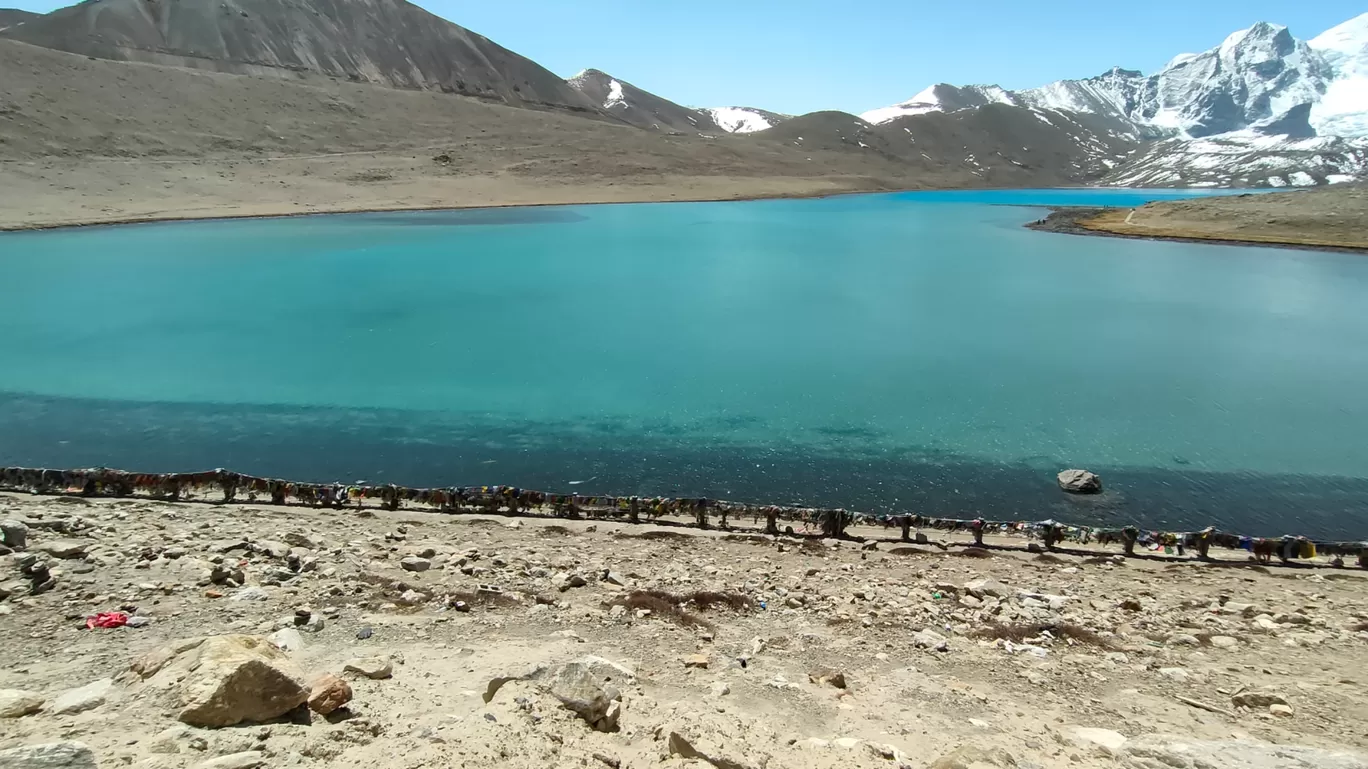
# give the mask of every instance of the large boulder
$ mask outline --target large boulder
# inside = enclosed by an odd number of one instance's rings
[[[98,769],[93,752],[88,746],[80,742],[69,741],[19,747],[0,751],[0,767],[7,769]]]
[[[543,665],[526,672],[495,677],[487,686],[483,701],[490,702],[505,683],[519,680],[532,681],[567,708],[578,715],[597,731],[617,732],[622,699],[619,686],[636,681],[634,672],[622,665],[600,657],[589,656],[579,660],[556,665]]]
[[[1094,494],[1102,492],[1102,483],[1099,476],[1089,471],[1078,469],[1070,469],[1060,472],[1057,476],[1058,486],[1066,492],[1078,494]]]
[[[1368,756],[1358,753],[1326,750],[1300,746],[1280,745],[1252,740],[1195,740],[1174,736],[1151,735],[1127,741],[1120,751],[1121,764],[1132,769],[1368,769]]]
[[[261,636],[241,635],[223,635],[190,640],[159,649],[138,660],[129,668],[137,677],[146,679],[148,685],[168,689],[180,722],[199,727],[224,727],[246,722],[262,722],[281,717],[307,701],[310,691],[304,677],[284,653]]]

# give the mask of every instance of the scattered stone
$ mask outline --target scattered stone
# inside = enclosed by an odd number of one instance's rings
[[[72,715],[88,711],[103,705],[116,688],[113,679],[105,678],[78,688],[69,690],[55,697],[48,706],[47,711],[56,715]]]
[[[1167,640],[1167,644],[1175,646],[1200,646],[1200,641],[1196,636],[1189,634],[1173,634]]]
[[[311,710],[322,715],[328,715],[349,703],[353,697],[353,691],[350,685],[342,678],[334,674],[328,673],[318,678],[312,686],[307,703]]]
[[[827,684],[839,689],[847,689],[847,682],[844,672],[829,668],[819,668],[809,673],[808,676],[810,682],[818,685]]]
[[[357,631],[356,636],[358,640],[364,640],[372,638],[374,630],[370,627],[364,627]]]
[[[1069,469],[1058,473],[1057,480],[1059,487],[1066,492],[1078,494],[1095,494],[1102,492],[1102,483],[1099,476],[1086,470],[1076,469]]]
[[[924,629],[914,634],[913,639],[914,646],[918,648],[929,649],[940,652],[945,652],[949,651],[948,642],[946,638],[933,631]]]
[[[990,579],[982,579],[969,582],[964,585],[964,590],[976,598],[981,599],[989,597],[1002,599],[1014,595],[1014,591],[1006,585],[998,581]]]
[[[1292,707],[1286,704],[1277,703],[1269,706],[1269,712],[1273,715],[1279,717],[1290,717],[1294,715],[1294,711]]]
[[[1129,769],[1368,769],[1368,756],[1358,753],[1332,751],[1300,746],[1275,744],[1252,740],[1206,741],[1174,736],[1152,735],[1129,740],[1121,750],[1121,762]]]
[[[1190,674],[1186,669],[1179,667],[1167,667],[1157,669],[1159,675],[1174,681],[1186,681],[1190,679]]]
[[[0,521],[0,542],[12,550],[19,551],[25,550],[27,546],[28,527],[22,521],[11,519]]]
[[[1137,612],[1144,610],[1140,601],[1132,598],[1121,600],[1118,607],[1126,611]]]
[[[195,769],[255,769],[264,765],[266,761],[266,755],[259,751],[244,751],[214,758],[197,764]]]
[[[610,584],[618,586],[627,586],[627,579],[622,575],[613,571],[609,571],[605,574],[604,581]]]
[[[253,586],[241,588],[230,596],[228,600],[239,601],[264,601],[269,600],[270,596],[269,592],[261,587]]]
[[[370,679],[377,680],[389,679],[392,675],[392,663],[385,659],[373,657],[369,658],[360,658],[349,660],[344,666],[344,671],[356,673]]]
[[[45,699],[42,695],[29,691],[14,689],[0,689],[0,718],[18,718],[37,712],[42,709]]]
[[[683,663],[685,668],[698,669],[707,669],[709,665],[709,657],[705,654],[694,654],[683,657]]]
[[[1115,731],[1107,729],[1087,727],[1078,727],[1073,732],[1073,742],[1080,747],[1097,749],[1109,756],[1117,755],[1127,740],[1125,736]]]
[[[85,557],[89,543],[77,540],[53,540],[39,544],[37,549],[54,557],[62,559],[73,559]]]
[[[1287,705],[1287,701],[1281,694],[1265,691],[1249,691],[1236,694],[1231,698],[1233,705],[1249,708],[1265,708],[1275,704]]]
[[[7,769],[97,769],[95,756],[88,746],[80,742],[68,741],[19,747],[0,751],[0,767]]]
[[[271,644],[283,651],[290,653],[294,653],[303,649],[305,645],[301,635],[294,627],[279,630],[271,634],[267,639]]]
[[[1229,649],[1238,647],[1238,640],[1233,637],[1221,635],[1217,635],[1210,638],[1212,646],[1223,649]]]
[[[688,737],[680,730],[669,730],[666,736],[666,750],[669,756],[676,756],[683,759],[703,761],[718,769],[752,769],[753,765],[747,762],[725,756],[719,748],[703,742],[697,737]]]
[[[126,626],[132,628],[140,628],[148,626],[153,622],[152,618],[146,616],[134,615],[129,617],[126,623]]]
[[[451,608],[456,611],[462,613],[467,613],[471,611],[471,607],[464,601],[458,600],[451,604]],[[626,608],[624,607],[615,607],[618,608]]]
[[[711,684],[710,691],[714,698],[719,698],[727,695],[732,692],[728,683],[724,681],[718,681]]]
[[[430,559],[414,556],[410,556],[403,558],[400,562],[401,568],[407,571],[414,572],[423,572],[429,570],[432,565]]]
[[[981,767],[997,767],[1001,769],[1011,769],[1018,766],[1013,755],[1001,748],[988,748],[973,744],[967,744],[941,757],[929,765],[926,769],[981,769]]]

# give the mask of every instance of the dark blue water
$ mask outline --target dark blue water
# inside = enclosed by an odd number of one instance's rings
[[[10,347],[0,371],[0,464],[187,470],[220,466],[276,477],[434,485],[493,483],[593,492],[691,495],[955,515],[1135,522],[1176,528],[1213,524],[1254,533],[1357,537],[1368,524],[1368,411],[1361,394],[1368,391],[1368,261],[1354,255],[1076,237],[1023,230],[1041,212],[1017,205],[1132,205],[1162,194],[1139,191],[1060,190],[917,193],[810,200],[430,212],[147,225],[0,235],[0,322]],[[1099,499],[1064,498],[1052,475],[1068,465],[1102,472],[1109,491]]]

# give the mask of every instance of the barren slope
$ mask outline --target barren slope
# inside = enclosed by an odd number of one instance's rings
[[[476,95],[518,104],[543,104],[589,110],[593,108],[582,95],[545,68],[483,37],[402,0],[176,0],[170,3],[141,0],[91,0],[33,19],[3,35],[38,45],[103,58],[188,66],[226,72],[287,75],[294,72],[314,72],[360,82]]]

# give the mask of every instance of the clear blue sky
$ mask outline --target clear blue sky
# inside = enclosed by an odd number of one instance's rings
[[[996,83],[1009,88],[1031,87],[1058,79],[1096,75],[1115,65],[1152,72],[1180,52],[1198,52],[1218,45],[1227,34],[1262,20],[1283,24],[1304,40],[1368,10],[1368,0],[1147,0],[1139,3],[1090,0],[868,0],[862,2],[809,0],[418,0],[426,9],[486,36],[567,78],[582,68],[598,68],[671,100],[692,106],[750,105],[793,114],[828,108],[859,112],[905,100],[931,83]],[[43,12],[70,3],[59,0],[8,0],[25,9]]]

